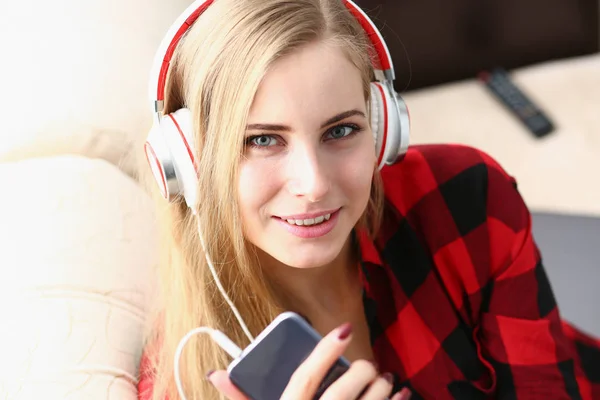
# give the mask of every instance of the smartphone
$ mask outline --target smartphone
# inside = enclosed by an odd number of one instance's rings
[[[228,370],[230,379],[236,387],[252,400],[279,400],[294,372],[313,350],[322,337],[307,321],[297,314],[292,312],[284,312],[274,319],[247,348],[243,350],[242,354],[229,365]],[[313,398],[318,399],[328,387],[348,369],[351,364],[341,356],[330,369]]]

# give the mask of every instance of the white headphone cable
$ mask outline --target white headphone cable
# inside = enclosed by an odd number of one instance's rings
[[[187,333],[179,343],[174,358],[174,372],[176,385],[179,395],[182,400],[186,400],[182,384],[180,378],[180,358],[184,347],[190,339],[193,336],[200,333],[206,333],[225,351],[234,359],[240,356],[243,351],[224,334],[218,330],[206,327],[198,327]]]
[[[182,384],[180,378],[180,360],[183,349],[191,337],[200,333],[206,333],[225,351],[234,359],[240,356],[242,350],[225,335],[221,331],[206,327],[199,327],[190,331],[182,338],[177,347],[174,359],[174,370],[175,380],[178,392],[182,400],[186,400]],[[207,250],[203,237],[201,228],[200,219],[194,209],[190,207],[192,214],[196,217],[198,234],[209,268],[220,292],[233,312],[244,332],[250,341],[253,341],[254,339],[243,319],[241,315],[227,294],[221,283]]]
[[[207,263],[220,292],[233,312],[248,339],[252,342],[254,338],[250,332],[241,315],[227,294],[221,283],[207,250],[203,237],[201,228],[200,219],[195,210],[191,208],[192,212],[196,218],[197,222],[197,226],[198,234],[205,256]]]

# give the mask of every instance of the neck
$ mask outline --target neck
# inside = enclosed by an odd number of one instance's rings
[[[307,269],[296,268],[285,265],[273,259],[261,261],[262,266],[267,269],[279,297],[287,308],[307,316],[341,313],[345,312],[351,302],[347,301],[360,295],[360,287],[358,267],[358,260],[353,243],[352,236],[349,236],[340,253],[331,263],[318,267]]]

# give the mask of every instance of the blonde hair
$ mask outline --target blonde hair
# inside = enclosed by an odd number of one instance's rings
[[[283,310],[261,269],[252,247],[244,240],[237,195],[237,169],[243,149],[243,136],[250,107],[261,80],[274,62],[304,45],[320,40],[328,41],[339,47],[362,74],[365,100],[368,104],[373,73],[369,57],[369,43],[361,27],[340,0],[216,0],[199,18],[185,35],[175,51],[167,82],[165,97],[165,112],[172,112],[184,106],[192,110],[196,156],[199,161],[199,204],[196,211],[204,233],[205,245],[225,289],[240,312],[253,335],[257,335],[278,314]],[[154,399],[178,399],[173,377],[173,358],[178,343],[187,332],[199,326],[207,326],[221,330],[242,348],[249,342],[220,293],[209,270],[198,238],[195,219],[183,200],[168,204],[161,198],[157,207],[162,236],[162,253],[158,275],[160,291],[146,351],[150,359],[154,376]],[[225,369],[230,359],[208,336],[199,335],[188,342],[181,359],[181,377],[187,398],[202,399],[219,398],[217,391],[206,381],[205,374],[211,369]],[[370,202],[358,224],[372,232],[376,232],[381,216],[382,189],[379,174],[375,173]]]

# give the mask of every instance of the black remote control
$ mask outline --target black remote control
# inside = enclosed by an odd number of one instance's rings
[[[498,99],[514,114],[521,120],[524,124],[537,138],[541,138],[551,133],[554,129],[554,125],[546,115],[517,87],[511,79],[507,71],[501,68],[496,68],[490,72],[486,71],[480,73],[479,78],[494,95]]]

